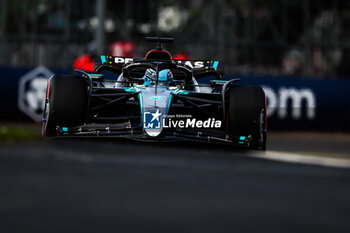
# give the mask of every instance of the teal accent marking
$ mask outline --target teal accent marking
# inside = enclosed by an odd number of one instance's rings
[[[66,127],[62,127],[63,132],[64,131],[68,131],[68,128]]]
[[[247,138],[244,136],[240,136],[240,140],[243,141]]]
[[[213,80],[213,82],[221,83],[225,83],[229,81],[219,80]]]
[[[63,135],[70,135],[67,133],[63,133]]]
[[[173,96],[171,93],[168,101],[168,103],[166,112],[167,116],[170,108],[171,102],[173,98]]]
[[[106,57],[101,55],[100,57],[101,59],[102,64],[106,63]]]
[[[87,74],[90,76],[98,76],[99,77],[104,75],[102,74]]]
[[[243,141],[239,141],[239,144],[244,144],[244,142]]]
[[[127,92],[138,92],[133,88],[125,88],[123,89]]]
[[[138,92],[141,90],[137,87],[134,86],[129,88],[125,88],[123,89],[127,92]]]
[[[164,97],[162,96],[153,96],[148,98],[151,100],[160,100]]]
[[[174,94],[185,95],[189,94],[191,92],[182,90],[180,89],[178,89],[174,91]]]
[[[214,61],[213,66],[214,69],[217,69],[219,62],[220,61]]]

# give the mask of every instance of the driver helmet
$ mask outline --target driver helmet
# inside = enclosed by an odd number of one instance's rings
[[[172,72],[168,69],[165,69],[159,72],[159,83],[168,83],[172,82],[173,78],[173,76]]]
[[[173,76],[172,72],[168,69],[165,69],[160,71],[158,77],[158,81],[159,85],[164,85],[164,84],[172,82],[173,78]],[[144,76],[144,85],[154,85],[156,81],[156,72],[152,69],[147,69]]]
[[[155,84],[156,76],[156,72],[154,70],[149,68],[149,69],[146,70],[144,77],[144,85],[148,86],[151,85]]]

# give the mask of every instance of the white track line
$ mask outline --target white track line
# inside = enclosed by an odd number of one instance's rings
[[[309,155],[305,155],[296,153],[292,153],[275,151],[267,151],[264,153],[258,153],[250,155],[248,156],[264,159],[279,161],[285,162],[302,164],[315,165],[331,167],[346,168],[350,168],[350,159],[328,158],[320,157]]]

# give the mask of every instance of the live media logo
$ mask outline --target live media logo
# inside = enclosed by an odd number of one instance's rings
[[[161,127],[161,114],[158,109],[157,111],[149,112],[144,112],[144,128],[147,129],[160,129]]]

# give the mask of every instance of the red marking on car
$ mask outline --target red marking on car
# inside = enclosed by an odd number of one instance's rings
[[[145,57],[146,60],[151,59],[171,60],[170,61],[172,60],[172,56],[171,55],[168,51],[164,50],[152,50],[148,52]]]
[[[47,93],[46,98],[49,99],[50,87],[50,82],[51,78],[50,80],[49,78],[47,88]]]

